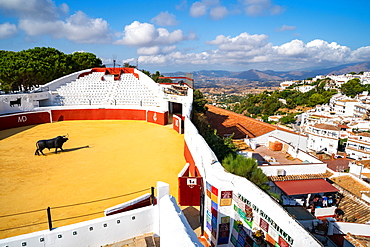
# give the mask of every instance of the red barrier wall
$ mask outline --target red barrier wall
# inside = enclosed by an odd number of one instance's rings
[[[146,110],[126,109],[71,109],[69,110],[52,110],[52,117],[53,121],[58,121],[79,120],[142,120],[146,120]]]
[[[182,128],[181,124],[182,124],[181,118],[176,115],[173,115],[173,129],[179,133],[182,134],[181,132]]]
[[[49,112],[27,112],[3,116],[0,116],[0,130],[3,130],[17,127],[47,123],[51,123],[50,116],[51,113],[52,121],[86,120],[140,120],[154,123],[162,125],[166,125],[168,122],[168,112],[158,112],[135,109],[70,109],[68,110],[52,110]]]
[[[147,114],[147,122],[156,123],[162,125],[166,125],[168,122],[168,112],[160,113],[161,112],[148,111]]]
[[[23,113],[15,114],[7,116],[0,116],[0,130],[8,129],[18,127],[30,125],[42,124],[43,123],[50,123],[50,113],[48,112],[25,112]]]

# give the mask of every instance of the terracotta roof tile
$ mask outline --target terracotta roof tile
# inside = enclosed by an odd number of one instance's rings
[[[340,158],[338,159],[326,159],[322,160],[323,162],[327,164],[328,168],[329,168],[334,171],[339,171],[340,168],[341,170],[349,168],[349,164],[352,159],[344,158]]]
[[[211,105],[207,105],[208,109],[206,115],[211,127],[217,130],[218,135],[222,136],[229,135],[234,133],[234,139],[242,139],[246,137],[251,138],[257,137],[277,129],[286,131],[294,133],[294,132],[266,123],[260,121],[252,118],[223,109]]]
[[[359,136],[370,137],[370,133],[368,132],[361,132],[357,134]]]
[[[272,181],[281,181],[298,180],[317,179],[322,178],[327,178],[331,176],[331,173],[329,172],[325,172],[327,173],[313,174],[295,175],[276,176],[269,176],[268,178]]]
[[[323,129],[331,130],[340,131],[340,128],[336,126],[332,125],[326,124],[319,123],[321,124],[316,124],[312,127]]]

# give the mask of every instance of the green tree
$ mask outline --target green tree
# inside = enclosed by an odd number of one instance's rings
[[[256,160],[252,158],[247,158],[241,155],[229,154],[222,160],[223,167],[229,172],[236,175],[241,176],[246,178],[255,184],[262,189],[266,191],[270,188],[266,183],[268,182],[268,178],[258,166],[258,164]]]
[[[194,90],[193,93],[193,110],[196,112],[200,113],[204,113],[206,112],[208,108],[205,106],[207,102],[207,101],[204,97],[204,96],[200,90]]]
[[[323,103],[324,101],[324,99],[322,95],[318,93],[315,93],[313,94],[309,97],[308,106],[311,106],[312,107]]]
[[[101,60],[91,53],[81,52],[77,52],[71,55],[61,52],[54,48],[46,47],[37,47],[17,52],[7,51],[0,51],[0,66],[1,70],[0,77],[0,89],[7,92],[12,91],[18,91],[23,89],[27,90],[35,86],[42,85],[48,82],[74,72],[84,69],[103,66]]]
[[[358,78],[355,78],[348,81],[348,82],[343,84],[340,89],[343,94],[345,94],[345,95],[353,98],[354,97],[358,94],[364,91],[364,87],[363,86]]]
[[[87,52],[74,52],[72,55],[72,59],[75,63],[75,70],[79,71],[80,70],[97,67],[102,67],[102,62],[100,58],[97,58],[95,54]]]
[[[295,114],[288,114],[288,115],[281,117],[279,121],[283,124],[289,124],[294,122],[295,120]]]

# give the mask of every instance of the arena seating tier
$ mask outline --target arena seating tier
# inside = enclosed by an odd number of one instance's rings
[[[73,105],[128,105],[151,106],[157,106],[158,102],[157,97],[153,91],[133,74],[131,73],[125,73],[121,74],[119,80],[109,80],[104,78],[106,72],[93,72],[79,78],[74,81],[65,84],[56,89],[58,94],[53,101],[54,105],[64,106]]]

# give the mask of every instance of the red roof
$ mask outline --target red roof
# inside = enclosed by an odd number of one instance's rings
[[[292,133],[294,133],[293,131],[287,130],[274,125],[269,124],[231,111],[216,107],[211,105],[207,105],[208,109],[206,116],[208,121],[213,129],[217,129],[217,134],[221,136],[225,136],[227,134],[234,134],[233,139],[242,139],[246,137],[250,138],[254,138],[265,134],[277,129]]]
[[[276,181],[274,182],[282,191],[288,195],[296,195],[314,193],[335,192],[340,191],[337,189],[324,179],[309,179],[307,180],[300,180],[280,181]]]

